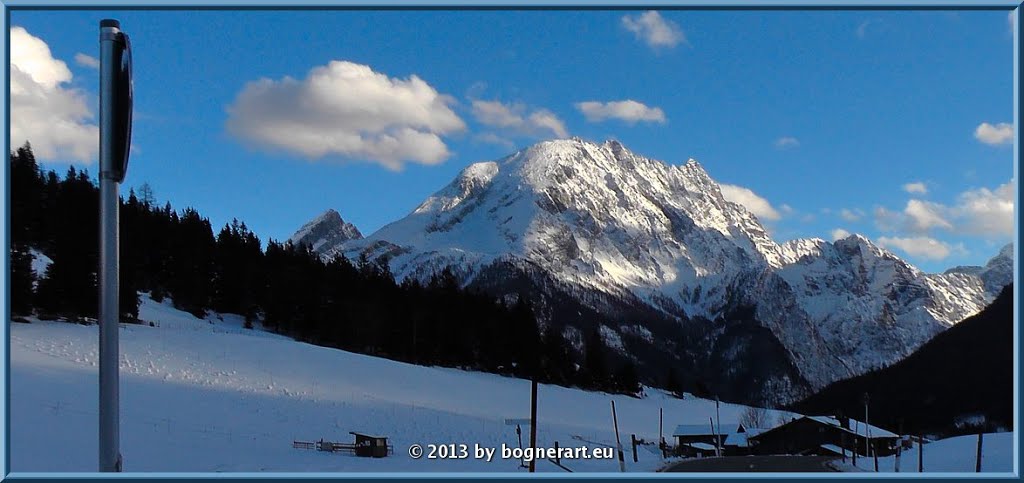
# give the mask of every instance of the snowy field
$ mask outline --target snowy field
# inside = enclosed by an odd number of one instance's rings
[[[121,448],[126,472],[523,472],[519,460],[413,459],[407,454],[411,444],[468,444],[495,448],[519,446],[514,427],[506,425],[504,419],[530,417],[530,382],[486,373],[417,366],[305,344],[259,330],[243,329],[240,317],[229,315],[202,320],[144,297],[139,317],[156,325],[126,325],[121,327]],[[12,472],[95,471],[97,462],[97,327],[35,320],[31,324],[11,323],[10,439]],[[681,401],[649,388],[644,399],[541,385],[538,400],[538,447],[614,446],[610,401],[615,401],[628,471],[654,471],[665,463],[654,446],[640,446],[635,464],[629,446],[630,435],[656,442],[659,425],[659,408],[664,408],[664,429],[667,439],[677,424],[707,424],[715,414],[715,402],[689,397]],[[395,454],[382,460],[291,448],[293,440],[353,442],[349,430],[388,436]],[[1011,471],[1012,464],[1010,435],[996,435],[986,439],[986,470]],[[561,460],[575,472],[618,472],[617,460]],[[725,428],[739,420],[745,406],[721,404],[721,420]],[[941,457],[928,446],[925,455],[927,470],[940,470],[938,461],[958,472],[953,459]],[[565,472],[544,459],[536,463],[539,472]],[[973,471],[973,437],[966,438],[970,451],[963,453]],[[952,453],[961,454],[960,442],[949,441]],[[528,443],[528,427],[523,426],[524,445]],[[917,466],[906,457],[903,464]]]
[[[966,435],[923,444],[923,471],[928,472],[955,472],[974,473],[976,469],[977,445],[978,435]],[[1013,468],[1013,433],[995,433],[983,435],[982,454],[982,472],[1011,472]],[[919,449],[915,440],[913,449],[904,451],[900,458],[898,472],[918,472]],[[870,458],[859,458],[855,468],[849,458],[845,465],[837,462],[836,467],[846,471],[874,471],[874,460]],[[879,472],[897,472],[896,457],[891,456],[879,459]]]

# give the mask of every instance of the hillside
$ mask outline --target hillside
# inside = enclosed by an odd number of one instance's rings
[[[126,471],[218,472],[457,471],[522,472],[516,460],[414,460],[406,453],[411,444],[477,443],[497,447],[518,445],[514,426],[505,425],[505,419],[530,417],[530,382],[521,379],[455,369],[419,366],[307,344],[257,329],[245,329],[243,317],[232,315],[202,319],[142,296],[139,318],[154,324],[121,326],[121,445]],[[97,326],[35,320],[31,323],[10,323],[10,430],[12,471],[95,471],[97,448]],[[691,397],[680,400],[650,388],[643,399],[541,384],[538,393],[538,445],[551,447],[558,440],[560,447],[615,445],[610,401],[616,402],[620,432],[625,441],[627,471],[654,471],[663,461],[651,447],[642,447],[635,465],[629,447],[629,434],[654,442],[658,437],[659,408],[663,408],[666,434],[678,424],[705,424],[715,413],[715,402]],[[389,436],[396,454],[380,460],[293,449],[292,440],[351,442],[350,430]],[[575,471],[618,472],[618,463],[610,460],[562,461]],[[737,422],[745,406],[721,404],[722,425]],[[546,461],[537,463],[538,472],[564,472]],[[773,422],[781,413],[771,412]]]
[[[909,357],[889,367],[832,384],[816,394],[792,406],[797,412],[833,414],[841,410],[850,415],[862,415],[864,410],[861,402],[864,393],[870,394],[870,417],[872,423],[893,430],[898,430],[901,417],[906,433],[947,435],[976,432],[980,428],[988,431],[1011,428],[1013,423],[1013,286],[1008,284],[989,307],[935,337]]]

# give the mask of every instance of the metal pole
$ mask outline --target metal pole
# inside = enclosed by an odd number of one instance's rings
[[[918,435],[918,450],[919,448],[918,455],[919,456],[918,473],[923,472],[923,437]]]
[[[867,393],[864,394],[865,416],[865,456],[870,457],[869,442],[870,434],[869,430],[868,407],[868,399],[869,397]]]
[[[716,433],[717,444],[718,456],[722,457],[722,440],[721,435],[719,402],[719,398],[716,393],[716,417],[717,435]]]
[[[531,399],[531,421],[530,444],[531,451],[536,452],[537,414],[537,398],[538,384],[535,378],[532,380]],[[535,468],[536,454],[535,457],[530,459],[529,468],[529,472],[531,473],[535,472]]]
[[[99,286],[100,290],[99,319],[99,472],[121,472],[122,462],[119,450],[119,369],[118,326],[119,318],[118,281],[119,217],[118,183],[114,171],[114,145],[116,133],[114,124],[115,78],[121,66],[115,64],[115,36],[121,32],[117,20],[103,20],[100,24],[100,131],[99,155],[100,165],[100,239]]]

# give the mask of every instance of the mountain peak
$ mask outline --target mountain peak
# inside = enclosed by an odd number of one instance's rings
[[[292,244],[309,244],[314,251],[322,254],[339,244],[352,240],[362,239],[362,235],[355,226],[344,221],[339,212],[333,209],[329,209],[324,212],[301,227],[289,240]]]

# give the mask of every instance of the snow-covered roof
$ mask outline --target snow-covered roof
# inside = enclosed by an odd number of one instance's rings
[[[838,454],[843,454],[844,452],[843,448],[840,447],[836,445],[830,444],[825,444],[821,445],[821,449],[822,448],[835,453]]]
[[[723,445],[743,447],[748,447],[748,433],[731,433],[729,434],[723,434]]]
[[[706,443],[694,442],[696,443],[689,443],[685,445],[696,449],[705,450],[714,450],[716,449],[714,445]]]
[[[869,436],[873,438],[877,437],[898,438],[898,435],[884,429],[871,425],[865,425],[865,423],[851,418],[849,428],[844,427],[838,419],[828,416],[807,416],[807,418],[814,420],[820,423],[838,427],[846,430],[859,436]]]
[[[699,436],[714,435],[715,433],[711,428],[710,424],[684,424],[677,426],[673,436]]]
[[[745,433],[748,438],[751,437],[756,436],[770,430],[772,428],[745,428]]]

